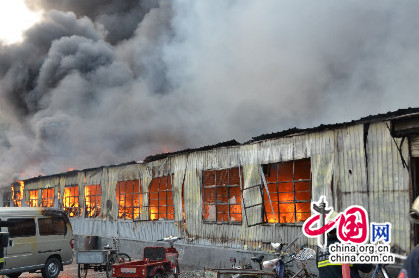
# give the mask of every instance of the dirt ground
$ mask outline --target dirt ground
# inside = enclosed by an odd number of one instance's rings
[[[180,272],[181,270],[180,277],[183,278],[195,278],[204,277],[204,274],[203,269],[196,269],[188,267],[184,267],[180,266]],[[64,271],[61,272],[58,277],[61,278],[74,278],[78,277],[77,271],[78,267],[74,259],[73,264],[65,266],[64,267]],[[95,272],[92,270],[90,271],[89,271],[87,276],[88,278],[92,277],[105,278],[106,276],[105,272]],[[19,277],[30,278],[42,278],[42,275],[39,273],[24,273]],[[5,277],[7,276],[3,276],[1,277]]]

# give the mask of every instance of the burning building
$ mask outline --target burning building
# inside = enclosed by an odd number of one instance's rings
[[[324,195],[331,206],[339,212],[352,205],[361,205],[368,210],[370,222],[392,222],[391,248],[397,253],[407,253],[419,240],[419,230],[414,230],[407,217],[412,200],[419,194],[419,107],[367,117],[347,123],[328,125],[307,129],[292,129],[276,133],[259,136],[244,144],[232,141],[195,149],[149,156],[142,162],[133,162],[82,170],[76,170],[49,176],[42,176],[25,180],[22,197],[14,192],[12,205],[61,207],[68,212],[76,235],[95,235],[104,238],[119,236],[136,257],[141,255],[140,247],[168,235],[181,236],[185,238],[181,245],[181,259],[189,263],[204,266],[227,266],[230,252],[264,250],[268,248],[263,242],[278,241],[290,242],[300,234],[303,221],[309,217],[311,202]],[[306,238],[302,237],[297,242],[305,242]],[[197,252],[205,247],[208,252]]]

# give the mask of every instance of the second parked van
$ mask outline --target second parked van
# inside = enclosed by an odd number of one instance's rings
[[[23,272],[34,272],[41,271],[43,278],[56,278],[65,264],[72,264],[74,242],[72,228],[70,222],[66,213],[62,210],[51,208],[0,208],[0,221],[7,221],[12,223],[11,227],[2,227],[2,232],[9,232],[9,242],[4,251],[5,257],[5,261],[4,266],[0,273],[9,277],[17,277]]]

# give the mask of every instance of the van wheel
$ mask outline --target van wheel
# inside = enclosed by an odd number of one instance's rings
[[[61,266],[61,262],[56,258],[54,257],[52,257],[48,259],[43,269],[42,270],[42,274],[43,278],[55,278],[59,275]]]
[[[12,274],[5,275],[8,277],[11,278],[17,278],[22,274],[20,273],[14,273]]]

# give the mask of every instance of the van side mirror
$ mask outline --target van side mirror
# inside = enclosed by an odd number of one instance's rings
[[[0,248],[4,248],[8,246],[9,240],[9,233],[5,232],[1,232],[0,235]]]

